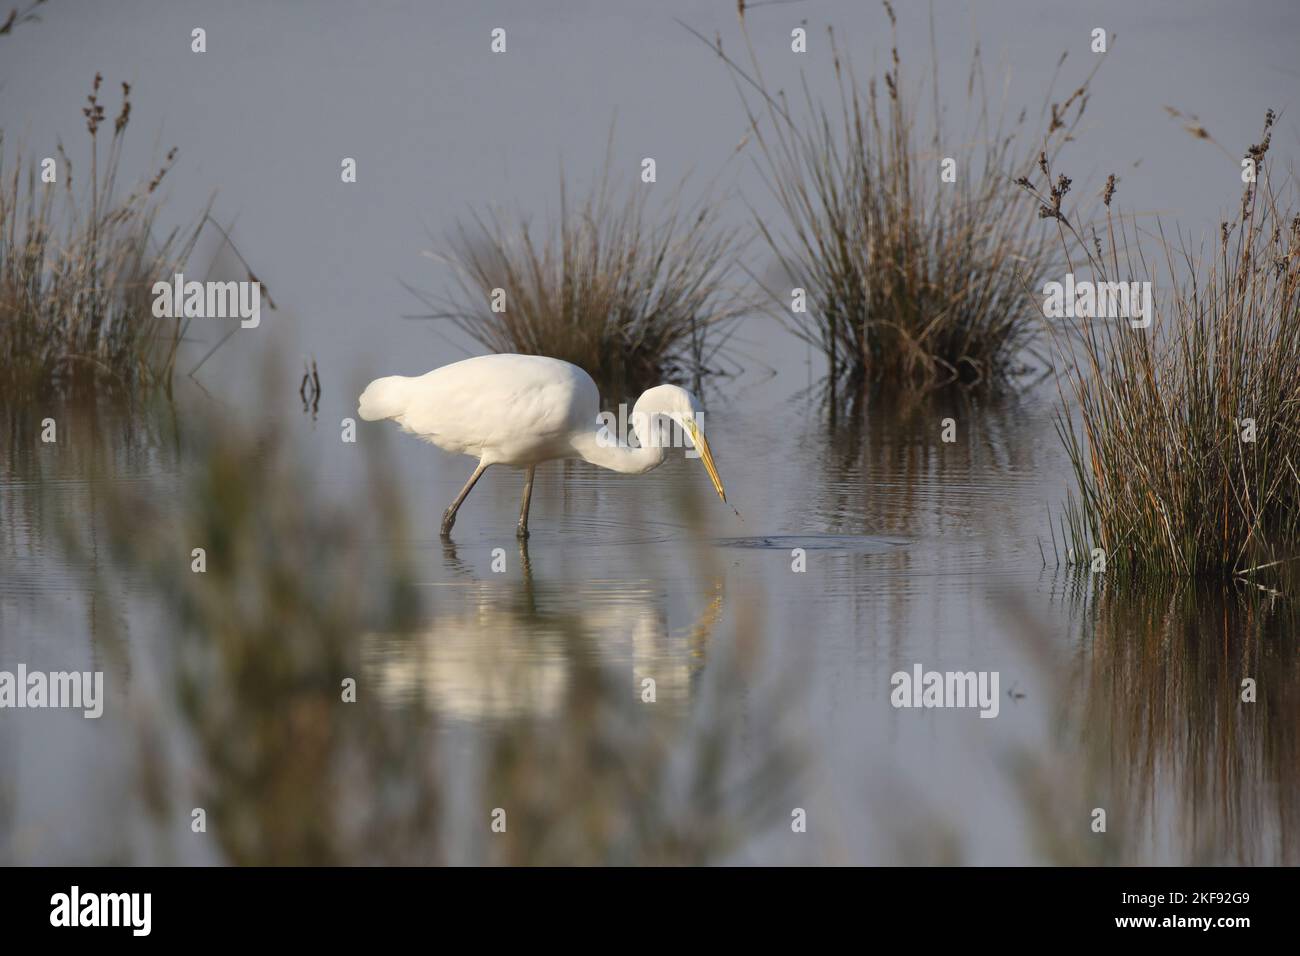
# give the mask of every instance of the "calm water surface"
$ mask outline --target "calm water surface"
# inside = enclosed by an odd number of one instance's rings
[[[1286,605],[1206,593],[1123,597],[1106,591],[1100,576],[1065,572],[1052,556],[1049,511],[1065,486],[1065,462],[1053,431],[1050,395],[1043,389],[1000,403],[923,404],[910,413],[868,408],[859,420],[828,426],[818,404],[798,394],[773,403],[714,401],[707,414],[720,468],[739,517],[715,500],[699,463],[677,457],[649,477],[623,478],[574,462],[540,469],[527,547],[513,536],[521,475],[491,470],[463,508],[451,543],[440,540],[436,524],[471,464],[398,435],[390,464],[412,513],[405,535],[422,599],[422,620],[412,633],[357,632],[363,686],[391,707],[436,716],[449,775],[473,776],[480,735],[511,719],[563,732],[566,703],[587,666],[624,682],[631,700],[650,676],[668,719],[689,719],[701,703],[710,668],[738,630],[760,634],[767,648],[752,686],[781,687],[780,716],[805,761],[783,784],[818,824],[804,839],[782,834],[783,824],[757,828],[734,858],[744,861],[965,862],[1224,860],[1295,861],[1296,663]],[[189,464],[163,424],[147,430],[113,415],[70,412],[60,451],[20,442],[2,484],[5,572],[0,590],[0,653],[33,669],[107,669],[109,706],[101,722],[46,712],[7,712],[4,724],[4,848],[12,860],[152,858],[155,839],[103,823],[138,816],[138,723],[171,697],[166,643],[148,583],[127,579],[125,607],[97,595],[56,544],[61,523],[94,524],[109,486],[145,482],[177,492],[168,509],[193,507],[180,490]],[[896,710],[889,705],[890,675],[919,663],[927,669],[1000,672],[999,715],[984,721],[974,711]],[[379,428],[367,424],[358,445],[342,443],[332,427],[290,407],[276,409],[317,464],[313,480],[332,497],[348,497]],[[1089,833],[1089,812],[1103,806],[1124,843]],[[1241,677],[1252,676],[1263,690],[1254,706],[1236,701]],[[447,858],[475,859],[474,845],[451,839]],[[957,442],[939,441],[941,417],[959,421]],[[124,646],[110,653],[103,642],[125,626]],[[166,850],[182,859],[206,859],[183,845]],[[804,550],[807,571],[793,571],[795,548]],[[363,545],[380,553],[388,543],[372,535]],[[768,746],[741,733],[741,750]],[[473,812],[469,796],[447,813]],[[91,550],[88,566],[113,560]]]
[[[187,481],[204,465],[185,450],[200,408],[231,422],[278,421],[311,462],[310,491],[348,506],[363,531],[359,554],[379,558],[392,544],[363,492],[364,463],[381,449],[408,510],[402,536],[421,601],[414,631],[360,628],[350,637],[363,693],[395,721],[400,757],[423,752],[427,723],[438,749],[437,860],[485,861],[484,818],[505,792],[562,820],[571,805],[630,808],[646,828],[689,818],[700,802],[675,782],[686,754],[710,756],[711,738],[683,732],[728,720],[726,744],[757,767],[782,744],[800,758],[736,790],[774,796],[725,851],[700,857],[745,862],[1300,862],[1297,835],[1300,697],[1291,602],[1194,586],[1172,594],[1118,594],[1100,577],[1058,567],[1050,527],[1068,487],[1068,466],[1052,424],[1058,395],[1045,383],[1014,399],[906,403],[888,394],[832,424],[808,390],[819,374],[804,346],[757,318],[735,339],[751,370],[710,390],[706,423],[735,513],[717,501],[698,462],[675,459],[645,478],[622,478],[573,462],[540,469],[525,553],[513,538],[522,477],[493,468],[461,510],[452,545],[439,540],[438,519],[473,465],[366,422],[356,445],[340,442],[338,426],[369,377],[422,372],[465,355],[467,344],[402,315],[423,310],[398,279],[436,292],[448,279],[422,256],[473,202],[553,211],[561,162],[577,184],[597,167],[614,120],[616,164],[654,155],[665,183],[689,169],[738,187],[762,215],[773,209],[752,169],[734,155],[745,125],[719,64],[671,19],[674,15],[739,49],[733,3],[315,4],[53,4],[0,58],[5,138],[39,154],[60,135],[73,148],[92,71],[134,86],[133,138],[123,165],[146,168],[152,135],[182,148],[164,218],[182,222],[218,186],[217,210],[281,306],[216,354],[170,410],[5,409],[0,457],[0,667],[106,670],[108,704],[99,722],[60,712],[6,711],[0,719],[0,862],[215,861],[276,859],[259,839],[193,840],[188,822],[215,743],[176,715],[175,638],[163,597],[145,571],[116,561],[104,525],[122,490],[141,489],[172,519],[201,508]],[[1294,4],[1094,4],[1085,9],[1021,3],[939,6],[936,28],[947,102],[960,103],[970,45],[978,39],[1011,112],[1040,106],[1061,49],[1073,49],[1062,83],[1083,73],[1083,40],[1099,22],[1120,36],[1067,162],[1081,189],[1117,170],[1127,210],[1184,220],[1195,236],[1210,233],[1239,196],[1236,161],[1189,138],[1161,107],[1195,111],[1230,152],[1255,139],[1265,107],[1280,110],[1277,142],[1295,140]],[[749,24],[775,86],[799,82],[787,55],[789,28],[807,16],[810,39],[832,22],[864,72],[889,55],[883,15],[846,1],[754,8]],[[891,708],[890,675],[913,668],[999,672],[999,716]],[[228,818],[250,813],[288,841],[321,815],[320,768],[294,766],[268,790],[218,786]],[[642,730],[581,711],[601,679],[635,704],[644,678],[656,680],[655,724],[673,744],[657,749]],[[297,408],[296,374],[279,377],[267,399],[258,375],[268,353],[316,356],[326,388],[316,417]],[[921,70],[930,42],[922,5],[900,10],[903,60]],[[310,713],[292,726],[303,760],[334,754]],[[379,801],[370,777],[341,760],[329,765],[354,784],[352,816]],[[396,805],[419,807],[422,779],[395,757]],[[206,245],[194,268],[242,279],[230,254]],[[427,821],[414,812],[385,837],[418,847]],[[663,780],[604,773],[622,754],[629,767],[664,767]],[[491,59],[484,38],[505,17],[511,53]],[[225,332],[196,327],[186,369]],[[340,187],[340,157],[358,158],[358,184]],[[41,445],[38,421],[59,418],[59,444]],[[208,28],[209,54],[188,52],[193,25]],[[315,858],[362,860],[371,841]],[[790,833],[791,807],[808,811],[808,833]],[[1106,836],[1089,831],[1095,807],[1108,812]],[[1244,677],[1258,682],[1258,702],[1239,702]],[[69,528],[84,542],[75,560],[62,543]],[[939,441],[943,418],[956,419],[957,441]],[[727,683],[735,661],[752,661],[742,681]],[[814,56],[811,86],[829,90]],[[529,859],[565,858],[552,845]]]

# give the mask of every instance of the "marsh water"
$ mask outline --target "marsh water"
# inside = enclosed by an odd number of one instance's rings
[[[435,290],[445,278],[421,257],[470,201],[553,205],[558,158],[588,169],[616,119],[616,158],[659,157],[660,167],[723,169],[745,129],[718,64],[670,16],[731,36],[734,5],[385,5],[368,7],[142,4],[82,5],[76,18],[51,12],[1,64],[7,122],[35,143],[74,123],[91,69],[134,84],[137,110],[192,159],[172,188],[181,199],[220,185],[217,208],[280,306],[216,353],[170,403],[6,408],[0,466],[0,669],[105,671],[105,716],[43,710],[0,711],[0,861],[32,863],[411,859],[469,863],[496,860],[490,814],[505,808],[519,861],[581,862],[589,848],[567,823],[576,813],[599,820],[616,863],[651,859],[752,863],[1298,862],[1300,697],[1294,602],[1242,585],[1123,588],[1085,567],[1065,567],[1053,527],[1071,480],[1054,421],[1061,399],[1049,377],[1000,398],[880,396],[830,415],[810,350],[758,315],[736,337],[744,371],[706,387],[706,426],[733,509],[718,502],[699,463],[675,455],[655,473],[630,479],[570,461],[539,469],[526,547],[513,536],[522,476],[492,468],[469,498],[448,542],[437,522],[473,466],[376,423],[361,423],[355,443],[340,438],[364,381],[381,374],[421,372],[460,357],[471,347],[437,324],[402,317],[422,310],[399,280]],[[234,667],[194,690],[177,644],[176,627],[218,630],[219,607],[208,622],[179,616],[159,574],[121,558],[122,508],[134,488],[155,507],[138,520],[201,524],[220,488],[201,481],[211,462],[189,440],[210,421],[277,425],[276,440],[310,464],[295,480],[304,499],[341,509],[359,535],[291,563],[305,579],[342,560],[369,572],[396,549],[417,595],[414,623],[357,627],[341,652],[394,749],[382,792],[374,782],[379,744],[346,751],[316,737],[314,710],[287,719],[253,672]],[[1165,101],[1196,110],[1223,143],[1247,142],[1264,107],[1287,105],[1257,88],[1262,70],[1294,99],[1296,80],[1277,44],[1300,25],[1289,6],[1260,4],[1252,16],[1179,5],[1159,28],[1121,4],[1049,15],[1010,3],[974,16],[940,6],[939,49],[959,64],[973,32],[1014,64],[1012,97],[1034,102],[1061,49],[1097,17],[1140,50],[1098,77],[1098,121],[1077,147],[1079,175],[1120,161],[1138,207],[1215,228],[1221,155],[1197,151],[1175,123],[1154,133]],[[997,711],[892,707],[892,674],[923,670],[998,673]],[[751,11],[775,52],[801,18],[847,30],[863,67],[888,48],[882,17],[851,4],[810,3]],[[243,724],[197,692],[252,708],[318,760],[277,775],[241,750]],[[381,820],[390,855],[366,842],[322,850],[332,821],[363,819],[381,799],[405,809]],[[368,491],[367,464],[378,461],[403,512],[396,530]],[[228,483],[272,487],[274,448],[246,457]],[[298,354],[317,360],[324,391],[315,409],[298,399]],[[512,46],[500,62],[484,62],[488,29],[504,17]],[[226,834],[217,841],[192,831],[192,809],[204,805]],[[906,10],[901,23],[915,51],[927,49],[925,17]],[[227,329],[198,330],[186,353],[192,366]],[[211,274],[238,277],[228,250],[211,247]],[[196,16],[208,26],[209,54],[188,52]],[[359,156],[356,187],[338,183],[339,157]],[[1209,56],[1228,61],[1212,82],[1190,65]],[[297,843],[265,835],[299,833],[303,817],[327,821]],[[40,440],[45,417],[58,421],[58,442]],[[293,356],[265,383],[270,354]],[[791,830],[794,809],[806,811],[806,833]]]
[[[472,834],[490,807],[477,806],[481,739],[518,724],[564,739],[588,668],[600,671],[623,700],[670,722],[710,721],[735,710],[726,738],[743,763],[788,754],[771,788],[813,821],[806,835],[788,831],[789,809],[752,821],[727,859],[750,862],[1294,861],[1297,677],[1289,603],[1208,589],[1132,594],[1108,591],[1102,576],[1056,566],[1048,515],[1066,477],[1046,397],[1033,395],[1004,404],[866,416],[830,428],[816,400],[717,402],[708,409],[720,468],[740,517],[714,499],[699,463],[679,457],[642,480],[614,477],[577,462],[540,469],[526,548],[513,537],[521,475],[491,470],[466,505],[449,543],[437,535],[441,510],[462,483],[468,464],[403,437],[388,450],[410,513],[404,535],[420,600],[420,622],[402,633],[356,632],[360,690],[402,713],[423,712],[436,721],[449,831],[444,860],[484,859]],[[164,428],[149,434],[115,416],[66,413],[60,445],[16,447],[4,483],[5,576],[0,601],[4,659],[46,670],[105,669],[108,700],[101,720],[50,711],[7,711],[3,728],[5,857],[16,861],[150,859],[163,852],[149,828],[185,834],[188,818],[174,807],[160,821],[143,812],[140,731],[173,712],[170,634],[148,575],[131,575],[110,600],[86,572],[115,561],[107,543],[72,561],[58,542],[64,523],[92,524],[120,484],[144,481],[170,512],[194,507],[185,458]],[[977,710],[894,709],[890,675],[919,665],[934,671],[997,671],[997,718],[981,719]],[[345,497],[379,438],[341,443],[337,428],[288,405],[276,410],[316,462],[312,480],[334,497]],[[739,643],[762,646],[746,680],[720,687],[709,669],[730,667]],[[187,731],[179,734],[167,784],[185,793],[195,772]],[[585,780],[542,768],[539,782],[561,809]],[[213,859],[208,845],[174,836],[165,853],[186,862]],[[963,423],[957,443],[938,441],[940,410]],[[666,796],[632,789],[622,796],[630,813]],[[1090,832],[1094,807],[1108,810],[1108,834]],[[1239,701],[1244,676],[1261,688],[1256,704]],[[359,546],[379,555],[388,543],[371,530]],[[644,679],[654,679],[657,701],[643,704]],[[671,747],[697,746],[670,733]]]

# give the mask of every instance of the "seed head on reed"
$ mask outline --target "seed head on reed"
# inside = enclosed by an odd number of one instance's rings
[[[11,9],[4,21],[0,23],[0,36],[10,35],[16,26],[26,23],[40,22],[40,17],[37,12],[38,8],[44,4],[47,0],[33,0],[28,6],[20,11],[17,7]]]

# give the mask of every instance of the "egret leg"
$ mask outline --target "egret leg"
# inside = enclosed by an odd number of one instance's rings
[[[478,480],[489,465],[485,463],[480,462],[466,484],[445,512],[441,524],[441,536],[448,536],[454,524],[456,515],[459,508]]]
[[[517,530],[517,537],[521,539],[529,538],[528,525],[528,518],[536,465],[527,467],[526,478]]]

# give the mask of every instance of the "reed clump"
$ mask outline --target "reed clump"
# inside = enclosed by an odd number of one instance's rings
[[[650,198],[655,186],[636,183],[624,192],[612,187],[608,156],[600,179],[584,197],[573,202],[562,178],[558,218],[536,229],[528,216],[495,210],[474,212],[468,222],[458,223],[438,259],[450,264],[455,274],[454,292],[437,305],[436,317],[449,318],[465,333],[491,351],[552,356],[583,367],[602,387],[629,394],[663,381],[696,381],[729,368],[722,351],[738,319],[753,306],[748,296],[733,289],[728,281],[741,245],[738,229],[719,228],[719,206],[707,200],[688,204],[677,186],[660,212],[651,212]]]
[[[1269,152],[1274,113],[1267,112],[1260,142],[1245,152],[1256,168],[1256,181],[1247,183],[1232,220],[1223,222],[1214,239],[1196,248],[1167,241],[1161,229],[1157,252],[1149,259],[1135,228],[1112,213],[1116,182],[1111,176],[1103,192],[1105,227],[1086,227],[1067,219],[1049,188],[1025,182],[1026,192],[1041,202],[1042,217],[1054,220],[1073,272],[1102,281],[1150,280],[1162,269],[1168,276],[1164,289],[1155,281],[1151,328],[1135,328],[1129,321],[1100,319],[1072,324],[1054,336],[1065,359],[1062,381],[1069,400],[1057,424],[1074,467],[1075,486],[1060,522],[1068,545],[1081,561],[1096,547],[1106,552],[1108,569],[1142,577],[1241,576],[1258,585],[1300,554],[1300,249],[1300,216],[1293,183],[1276,192],[1271,184]],[[1070,183],[1044,163],[1041,171],[1055,193]]]
[[[169,386],[183,329],[180,320],[153,317],[151,284],[178,271],[195,244],[205,216],[192,227],[155,235],[160,187],[177,157],[174,147],[157,170],[128,186],[121,182],[120,158],[131,115],[130,85],[123,83],[117,115],[110,120],[101,99],[102,75],[96,74],[83,114],[89,139],[89,176],[75,189],[73,164],[60,143],[54,156],[28,163],[16,158],[11,171],[4,168],[4,141],[0,132],[0,394],[23,396],[93,390],[131,391]]]
[[[1037,311],[1025,284],[1034,285],[1049,265],[1050,247],[1026,220],[1027,197],[1018,195],[1012,182],[1040,150],[1065,140],[1087,102],[1087,82],[1064,102],[1053,106],[1047,136],[1030,138],[1024,111],[1014,121],[989,103],[978,48],[972,58],[965,110],[976,129],[956,138],[945,128],[938,102],[938,56],[932,51],[933,116],[925,133],[920,119],[926,84],[912,85],[903,72],[893,8],[884,4],[893,32],[893,49],[881,90],[873,76],[863,87],[839,47],[833,30],[828,30],[838,97],[829,104],[813,96],[806,75],[794,101],[768,87],[740,16],[751,67],[745,69],[715,44],[709,44],[730,68],[748,115],[759,170],[782,215],[776,224],[756,215],[757,228],[789,287],[768,289],[774,313],[796,334],[824,353],[838,395],[867,384],[929,389],[955,383],[996,387],[1024,368],[1024,349],[1034,343]],[[804,311],[794,306],[792,288],[805,291]],[[956,181],[943,181],[946,158],[956,163],[947,170]]]

